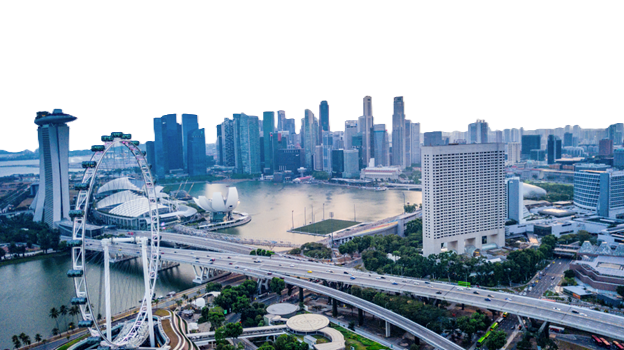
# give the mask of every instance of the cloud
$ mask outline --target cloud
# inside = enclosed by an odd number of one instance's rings
[[[0,91],[52,91],[67,90],[80,92],[97,93],[126,97],[170,98],[177,99],[216,98],[235,96],[243,92],[242,88],[219,81],[158,75],[150,76],[122,77],[116,77],[104,68],[97,66],[64,68],[49,66],[42,67],[36,66],[22,66],[12,62],[0,68]]]

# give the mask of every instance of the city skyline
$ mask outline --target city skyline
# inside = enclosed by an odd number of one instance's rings
[[[67,4],[37,3],[39,11],[31,12],[24,3],[3,4],[0,13],[12,14],[0,23],[5,32],[19,32],[20,36],[8,36],[3,42],[3,78],[0,87],[4,100],[3,117],[19,130],[32,130],[33,111],[61,108],[83,117],[71,126],[75,131],[70,149],[87,149],[100,135],[100,130],[113,131],[121,123],[141,141],[151,140],[150,120],[169,113],[197,113],[209,143],[215,142],[214,127],[225,118],[241,112],[260,116],[263,111],[286,110],[286,118],[296,118],[297,128],[306,108],[317,114],[320,101],[330,102],[333,128],[361,116],[361,97],[369,95],[375,99],[374,122],[392,126],[392,99],[404,95],[407,119],[421,123],[422,132],[445,130],[447,125],[465,126],[478,119],[485,119],[492,129],[519,128],[551,128],[561,124],[577,124],[590,129],[612,124],[624,115],[624,107],[618,102],[624,88],[616,82],[624,80],[624,48],[615,45],[624,29],[619,17],[624,3],[610,2],[597,6],[555,1],[534,6],[485,2],[478,4],[455,2],[450,13],[447,5],[401,2],[391,7],[375,3],[340,2],[329,7],[322,4],[299,6],[287,3],[263,5],[250,2],[239,7],[232,4],[203,4],[172,8],[155,5],[147,18],[141,4],[128,5],[120,12],[113,6],[98,9],[102,16],[80,16],[83,9]],[[16,151],[37,148],[35,136],[17,135],[8,128],[0,129],[1,149]],[[324,18],[324,26],[300,26],[300,20]],[[243,50],[247,52],[271,52],[276,54],[233,57],[230,53]],[[46,23],[53,17],[55,25],[39,31],[32,23]],[[133,35],[137,27],[142,28],[140,37]],[[363,26],[362,19],[376,24]],[[316,53],[321,46],[328,54]],[[400,49],[401,55],[389,54]]]

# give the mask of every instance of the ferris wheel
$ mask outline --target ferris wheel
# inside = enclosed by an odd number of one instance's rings
[[[151,347],[155,347],[154,326],[151,304],[155,289],[158,269],[160,237],[159,220],[159,192],[154,184],[145,153],[139,149],[139,142],[131,140],[131,135],[113,131],[110,136],[102,136],[103,145],[95,145],[90,148],[93,154],[90,160],[81,164],[85,170],[82,181],[73,187],[77,192],[75,208],[68,213],[73,222],[73,235],[68,244],[72,250],[72,269],[68,271],[68,277],[74,278],[75,294],[70,303],[79,306],[82,316],[79,327],[87,327],[93,337],[99,337],[104,345],[114,348],[137,348],[149,337]],[[112,314],[129,306],[132,310],[136,305],[136,298],[128,302],[127,286],[122,278],[111,282],[111,256],[123,256],[116,247],[134,242],[141,248],[132,248],[135,269],[142,269],[143,282],[133,286],[135,294],[140,298],[139,311],[113,335]],[[142,236],[120,237],[115,236],[98,240],[90,240],[88,233],[91,224],[105,224],[141,230]],[[111,288],[119,288],[118,293],[111,293]],[[116,295],[116,300],[112,300],[112,294]],[[103,312],[105,320],[100,322]]]

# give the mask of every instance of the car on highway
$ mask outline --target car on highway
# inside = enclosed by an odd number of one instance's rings
[[[194,252],[190,252],[191,255],[194,255]]]
[[[579,314],[579,311],[572,309],[571,312],[575,314]]]
[[[391,280],[391,283],[394,285],[398,285],[398,284],[395,280]]]
[[[306,272],[311,273],[312,273],[312,270],[309,270]]]
[[[479,294],[479,292],[477,291],[473,291],[473,294]]]
[[[489,298],[485,298],[485,302],[486,301],[490,302],[492,300]]]
[[[456,288],[461,291],[462,291],[465,289],[461,287]]]
[[[488,294],[488,297],[493,298],[494,298],[494,296],[490,294]]]
[[[436,294],[442,294],[442,292],[441,291],[437,291]]]
[[[140,254],[140,251],[135,252],[138,254]],[[121,250],[121,249],[120,248],[120,250]]]
[[[587,314],[583,313],[580,313],[580,316],[587,317]]]
[[[551,280],[554,280],[556,278],[553,276],[552,275]]]
[[[295,267],[295,265],[293,264],[291,264],[290,267]]]
[[[350,272],[344,271],[343,273],[348,275],[349,273]]]
[[[414,281],[415,286],[416,285],[419,285],[419,282],[418,281]]]
[[[165,253],[166,252],[161,252],[161,255],[164,255]]]
[[[233,265],[233,263],[231,262],[229,262],[229,265]]]
[[[357,278],[354,276],[350,276],[351,281],[352,280],[355,280]]]
[[[510,298],[505,298],[506,301],[512,301],[512,299]]]
[[[561,309],[557,307],[553,307],[553,310],[561,311]]]
[[[195,257],[196,260],[199,260],[199,257]]]
[[[381,276],[381,279],[387,279],[383,276]]]
[[[208,255],[206,255],[206,257],[211,257]]]
[[[230,255],[229,257],[228,255],[227,259],[231,259]]]
[[[240,267],[238,266],[233,266],[237,269]]]
[[[425,284],[432,284],[430,282],[426,281],[425,280]]]
[[[378,278],[378,280],[382,278],[378,277],[376,277],[377,280]]]
[[[267,275],[272,275],[272,272],[268,272]]]

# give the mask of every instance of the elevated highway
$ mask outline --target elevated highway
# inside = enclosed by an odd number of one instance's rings
[[[365,310],[364,306],[369,307],[371,313],[383,319],[390,311],[382,308],[383,312],[363,304],[363,300],[337,290],[300,279],[304,278],[373,288],[381,291],[408,294],[466,304],[482,308],[505,312],[542,320],[618,339],[624,340],[624,317],[539,299],[475,288],[466,288],[451,284],[432,282],[405,277],[391,276],[382,276],[353,269],[277,256],[271,258],[246,255],[185,250],[161,247],[163,260],[187,263],[241,274],[262,279],[277,277],[283,278],[290,284],[306,288],[315,286],[313,290],[325,294],[330,292],[343,294],[332,294],[338,299]],[[136,254],[136,246],[129,244],[119,244],[122,253],[130,255]],[[407,330],[402,323],[395,323],[396,319],[387,321]],[[98,244],[96,240],[88,243]],[[413,334],[420,337],[424,334]],[[209,261],[214,258],[214,262]]]
[[[286,333],[288,327],[284,324],[282,325],[269,326],[257,327],[252,327],[244,328],[242,334],[237,338],[241,339],[276,336]],[[204,346],[209,344],[215,341],[215,331],[199,333],[190,333],[186,336],[198,346]]]

